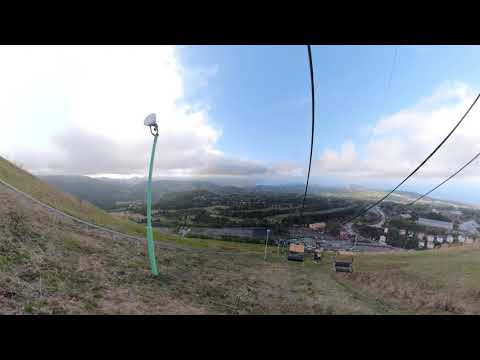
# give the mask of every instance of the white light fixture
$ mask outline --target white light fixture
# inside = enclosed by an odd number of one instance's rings
[[[156,115],[153,113],[146,117],[144,121],[144,125],[147,126],[151,127],[152,126],[157,127],[156,119]]]

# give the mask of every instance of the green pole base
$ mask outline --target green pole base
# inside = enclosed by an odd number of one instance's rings
[[[151,225],[147,225],[147,246],[150,263],[151,271],[154,276],[157,276],[158,274],[157,264],[155,254],[154,244],[153,239],[153,230]]]

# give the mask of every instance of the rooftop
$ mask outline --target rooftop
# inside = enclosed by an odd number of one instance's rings
[[[441,228],[449,230],[453,230],[453,224],[454,223],[437,220],[422,218],[417,219],[417,224],[433,227]]]

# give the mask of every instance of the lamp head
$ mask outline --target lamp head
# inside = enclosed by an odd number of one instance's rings
[[[156,119],[156,115],[153,113],[152,113],[145,118],[144,123],[145,126],[157,126]]]
[[[154,112],[146,117],[144,121],[144,125],[149,127],[151,132],[154,136],[158,135],[158,126],[156,120],[156,116]]]

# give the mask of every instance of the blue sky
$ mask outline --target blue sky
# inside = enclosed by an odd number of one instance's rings
[[[306,46],[191,46],[180,50],[180,61],[188,67],[215,68],[215,74],[208,79],[208,85],[188,93],[189,98],[203,101],[211,105],[210,116],[222,130],[222,136],[217,145],[223,151],[267,162],[292,161],[306,166],[310,132],[310,87]],[[456,82],[467,84],[475,91],[479,89],[480,75],[477,70],[480,59],[480,46],[313,46],[316,89],[316,103],[315,156],[319,157],[324,149],[329,148],[338,150],[345,141],[351,140],[355,142],[360,157],[365,156],[364,146],[370,138],[369,128],[382,118],[413,106],[421,99],[431,96],[433,92],[444,84]],[[405,186],[406,190],[420,190],[427,189],[442,177],[418,180],[419,186],[411,185]],[[370,184],[382,187],[392,186],[399,178],[390,179],[376,178],[365,180]],[[461,189],[448,185],[449,191],[463,197]],[[329,176],[334,180],[348,183],[355,180]],[[453,99],[445,99],[441,105],[447,105]],[[452,118],[449,124],[453,126],[458,119]],[[445,194],[439,189],[438,194]]]
[[[192,46],[181,50],[181,62],[188,66],[217,67],[216,75],[210,79],[206,90],[192,91],[191,99],[201,99],[212,104],[211,116],[223,130],[223,136],[218,144],[222,149],[267,161],[290,159],[301,162],[308,150],[308,137],[310,133],[310,84],[306,46]],[[422,97],[430,95],[434,89],[446,81],[462,81],[478,87],[480,73],[476,70],[480,56],[480,47],[438,46],[313,46],[317,104],[317,122],[315,139],[317,151],[326,146],[335,147],[349,137],[364,142],[366,136],[365,127],[382,116],[409,106]],[[397,48],[397,58],[388,92],[387,85],[394,57],[395,48]]]
[[[141,126],[144,116],[156,112],[160,125],[160,135],[154,172],[155,176],[194,177],[235,177],[263,183],[304,182],[308,163],[311,111],[307,46],[0,46],[0,154],[37,174],[75,174],[118,177],[141,176],[145,174],[151,142],[148,131]],[[312,182],[331,185],[357,184],[389,188],[410,172],[440,142],[468,107],[480,88],[480,46],[313,46],[316,89],[316,123]],[[446,177],[480,151],[480,112],[475,108],[455,134],[403,190],[425,191]],[[434,194],[480,203],[477,184],[480,179],[480,165],[475,164],[464,175]]]

